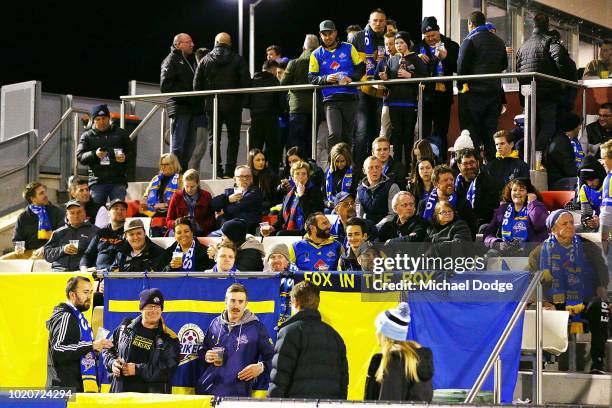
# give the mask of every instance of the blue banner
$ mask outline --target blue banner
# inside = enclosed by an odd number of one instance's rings
[[[181,345],[181,359],[172,386],[190,388],[194,387],[199,375],[203,370],[201,361],[197,357],[197,351],[212,320],[221,314],[225,307],[224,301],[226,289],[233,283],[241,283],[246,287],[248,294],[248,309],[257,315],[258,319],[265,325],[271,338],[276,341],[276,327],[281,306],[280,301],[280,277],[256,279],[179,277],[173,278],[116,279],[105,278],[105,298],[104,327],[112,332],[117,328],[126,317],[136,317],[139,313],[139,293],[145,288],[159,287],[165,297],[163,316],[166,325],[177,334]]]

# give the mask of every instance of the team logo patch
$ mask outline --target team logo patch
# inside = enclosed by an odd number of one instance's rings
[[[337,61],[333,61],[330,65],[330,68],[336,70],[340,67],[340,65]]]
[[[332,259],[335,257],[336,253],[332,250],[330,250],[327,254],[327,258]]]
[[[94,366],[96,361],[94,357],[94,353],[92,352],[90,352],[86,354],[82,360],[82,363],[86,371],[87,370],[88,370]]]
[[[316,262],[314,266],[315,270],[319,270],[323,269],[327,267],[327,265],[324,261],[320,259],[320,260]]]
[[[341,59],[343,59],[347,57],[347,55],[343,52],[341,53],[340,53],[338,57]]]
[[[195,324],[190,323],[183,325],[179,331],[178,336],[180,343],[180,360],[179,365],[182,365],[198,358],[197,352],[199,347],[202,343],[204,338],[204,334],[200,327]]]
[[[237,339],[237,344],[238,346],[248,344],[249,341],[247,335],[245,334],[241,334]]]

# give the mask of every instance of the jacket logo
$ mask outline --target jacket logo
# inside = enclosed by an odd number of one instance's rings
[[[343,59],[347,57],[347,55],[343,52],[341,53],[340,53],[338,57],[341,59]]]
[[[237,343],[238,347],[239,345],[248,344],[249,341],[247,335],[245,334],[241,334],[237,339]]]

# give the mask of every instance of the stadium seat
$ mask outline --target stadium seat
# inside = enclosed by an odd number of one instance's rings
[[[213,197],[223,193],[226,188],[230,188],[234,186],[234,179],[219,179],[217,180],[200,180],[200,187],[206,191],[210,192]]]
[[[0,272],[13,273],[22,273],[31,272],[33,268],[33,260],[26,259],[28,260],[0,260]]]
[[[207,246],[216,245],[221,241],[221,237],[198,237],[198,240],[202,245]]]
[[[140,201],[138,200],[126,200],[128,206],[127,209],[126,217],[136,217],[140,212]]]
[[[569,311],[543,310],[543,350],[547,352],[558,356],[566,351],[568,347],[568,327]],[[521,349],[525,352],[535,352],[536,345],[535,332],[535,310],[526,310],[523,325],[523,332]]]
[[[265,250],[267,254],[269,248],[276,244],[283,243],[290,247],[293,243],[298,241],[302,239],[302,237],[296,236],[269,236],[264,238],[262,242]]]
[[[338,217],[338,215],[336,214],[326,214],[326,216],[329,221],[332,225],[337,221]]]
[[[543,203],[549,211],[551,211],[562,208],[566,205],[565,204],[574,199],[575,195],[575,191],[540,191]]]
[[[52,264],[46,261],[41,259],[42,260],[34,260],[32,268],[32,272],[52,272]]]
[[[152,242],[165,249],[171,246],[175,241],[176,240],[172,237],[154,237],[150,238]]]
[[[591,233],[578,233],[581,237],[592,242],[599,243],[601,242],[601,236],[599,232],[595,232]]]

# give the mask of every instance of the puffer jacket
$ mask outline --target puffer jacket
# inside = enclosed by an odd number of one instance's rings
[[[570,58],[566,49],[557,39],[547,33],[535,28],[530,38],[523,43],[517,52],[516,63],[516,72],[536,72],[562,78],[568,78],[571,67]],[[561,84],[554,82],[537,79],[537,99],[558,101],[561,96],[562,88]],[[523,85],[531,83],[531,78],[519,78],[519,83]]]
[[[496,35],[488,31],[485,26],[479,26],[467,35],[461,45],[457,62],[457,71],[458,75],[474,75],[500,73],[508,67],[508,60],[504,41]],[[504,92],[501,83],[501,79],[488,79],[486,80],[473,80],[467,81],[470,93],[497,93],[501,96]],[[465,81],[458,81],[458,88],[461,91]]]
[[[267,93],[249,94],[249,108],[251,112],[251,115],[264,114],[272,114],[276,115],[280,114],[283,109],[284,103],[283,99],[286,99],[286,95],[282,92],[271,92]],[[252,81],[252,87],[266,87],[279,86],[280,83],[276,76],[266,71],[262,71],[254,74]]]
[[[161,83],[160,88],[162,93],[187,92],[193,90],[193,82],[195,71],[197,65],[194,53],[186,56],[178,49],[172,46],[169,54],[163,61],[161,65]],[[176,114],[203,114],[203,106],[201,98],[195,97],[184,97],[180,98],[170,98],[168,101],[168,115],[172,117]]]
[[[236,53],[227,44],[217,44],[210,53],[205,56],[200,62],[196,70],[193,85],[194,90],[234,89],[239,88],[246,88],[251,86],[251,81],[247,65],[241,56]],[[242,109],[246,104],[247,99],[245,95],[235,94],[229,94],[225,95],[220,95],[218,99],[219,105],[219,111],[226,112],[234,111]],[[205,98],[205,110],[210,113],[213,109],[213,97],[209,96]]]

